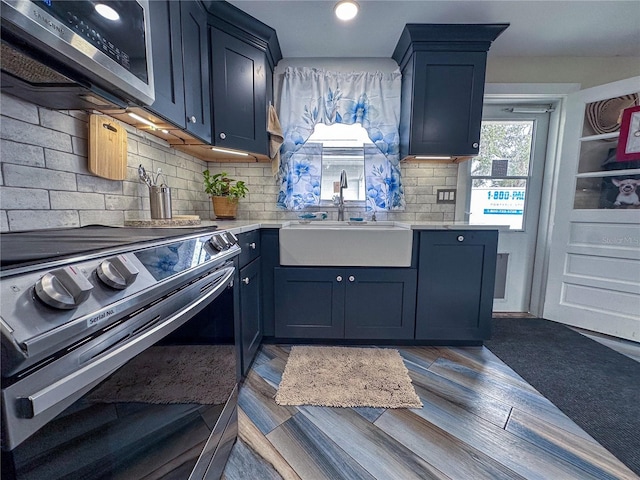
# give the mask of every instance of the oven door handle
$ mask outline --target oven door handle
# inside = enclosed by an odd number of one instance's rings
[[[111,351],[67,376],[31,395],[18,398],[18,410],[23,418],[32,418],[79,392],[84,394],[83,390],[89,385],[95,385],[129,360],[143,351],[183,324],[222,292],[233,278],[235,267],[231,266],[225,274],[216,281],[215,287],[159,324],[127,342],[119,345]]]

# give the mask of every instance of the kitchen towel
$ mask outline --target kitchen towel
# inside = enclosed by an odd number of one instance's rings
[[[271,159],[272,173],[274,177],[277,176],[280,166],[280,148],[284,141],[283,133],[281,127],[275,107],[270,102],[269,107],[267,131],[270,137],[269,142],[270,149],[269,154]]]

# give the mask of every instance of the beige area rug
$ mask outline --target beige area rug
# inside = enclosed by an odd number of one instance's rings
[[[218,405],[226,402],[236,383],[235,351],[232,345],[182,345],[178,346],[156,346],[148,349],[136,357],[101,384],[86,397],[90,401],[96,403],[135,402],[157,404],[177,404],[192,403],[204,405]]]
[[[280,405],[305,405],[339,407],[417,408],[423,406],[413,387],[407,370],[398,351],[394,349],[341,347],[293,346],[274,400]]]

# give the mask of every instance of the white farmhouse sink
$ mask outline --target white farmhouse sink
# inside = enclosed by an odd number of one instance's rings
[[[354,266],[407,267],[411,265],[412,242],[413,234],[410,226],[393,222],[351,222],[313,221],[309,223],[292,222],[284,225],[280,230],[280,264],[288,266]]]

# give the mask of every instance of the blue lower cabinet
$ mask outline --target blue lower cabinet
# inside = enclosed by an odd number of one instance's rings
[[[498,231],[460,231],[428,231],[420,233],[420,240],[418,264],[418,281],[416,323],[416,340],[458,341],[481,341],[490,338],[490,333],[497,252]]]
[[[407,268],[320,268],[283,267],[275,269],[275,336],[281,338],[356,339],[410,339],[414,337],[415,322],[416,270]]]
[[[328,268],[283,268],[277,267],[275,271],[275,336],[282,338],[344,338],[344,323],[345,319],[344,302],[345,297],[344,280],[344,273],[340,270]]]
[[[257,258],[246,266],[240,269],[239,275],[240,279],[239,290],[240,288],[240,311],[242,362],[242,374],[246,375],[255,356],[262,340],[262,316],[261,281],[261,270],[260,259]]]

